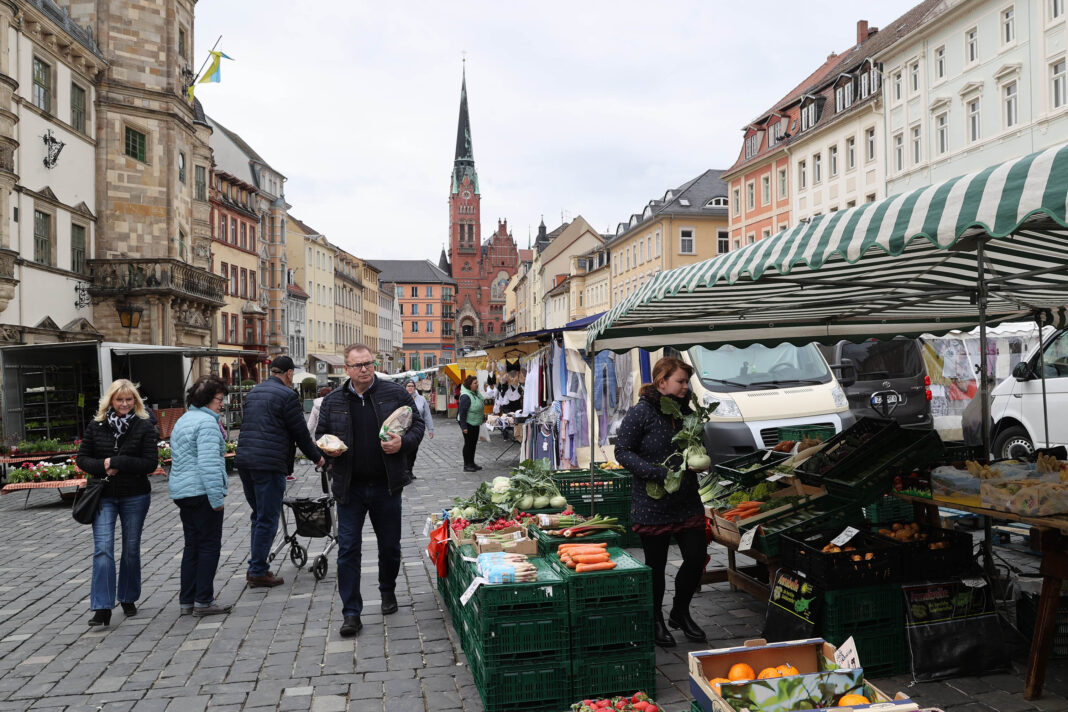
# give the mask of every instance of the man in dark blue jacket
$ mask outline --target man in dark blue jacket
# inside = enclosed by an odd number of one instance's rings
[[[326,396],[321,405],[315,437],[330,433],[341,439],[349,449],[331,460],[332,490],[337,503],[338,535],[338,587],[343,605],[343,622],[339,633],[346,638],[356,635],[362,627],[360,617],[363,607],[360,586],[362,529],[365,517],[369,516],[378,542],[378,577],[382,614],[397,612],[396,582],[401,562],[401,489],[412,481],[406,454],[417,449],[424,433],[424,422],[407,390],[398,384],[376,379],[371,351],[361,343],[346,348],[345,365],[350,381]],[[379,439],[381,424],[402,405],[412,408],[412,424],[403,436],[394,435],[386,442]]]
[[[255,386],[246,396],[235,462],[247,500],[251,507],[251,554],[246,578],[249,587],[272,587],[282,584],[284,580],[270,572],[267,561],[278,527],[287,476],[292,470],[296,443],[307,457],[321,467],[326,461],[308,432],[299,399],[292,386],[295,365],[290,357],[282,356],[273,360],[270,367],[271,377]]]

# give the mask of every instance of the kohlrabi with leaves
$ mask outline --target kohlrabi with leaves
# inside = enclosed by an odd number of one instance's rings
[[[671,441],[682,450],[682,457],[677,469],[673,469],[671,462],[676,459],[674,454],[666,459],[662,464],[669,469],[663,484],[653,481],[646,482],[647,495],[655,499],[660,499],[666,494],[678,492],[685,470],[706,471],[711,465],[711,461],[705,449],[703,440],[704,426],[719,403],[711,403],[707,406],[702,405],[696,395],[691,392],[689,398],[692,412],[684,414],[679,404],[675,399],[665,396],[661,397],[660,404],[661,411],[672,418],[681,420],[682,426]]]

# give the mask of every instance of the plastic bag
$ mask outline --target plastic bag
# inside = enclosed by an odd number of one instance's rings
[[[324,434],[316,443],[322,452],[328,456],[335,457],[340,455],[347,451],[347,447],[344,442],[340,440],[337,436],[330,434]]]
[[[413,414],[411,406],[401,406],[388,416],[381,427],[379,434],[380,440],[387,441],[391,439],[391,435],[403,436],[408,430],[412,423]]]
[[[479,427],[479,441],[484,442],[490,442],[490,435],[486,424],[484,421]]]

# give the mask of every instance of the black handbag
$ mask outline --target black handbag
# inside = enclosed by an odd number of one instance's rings
[[[72,506],[72,516],[74,520],[82,524],[92,524],[100,509],[104,488],[110,477],[103,478],[89,478],[86,485],[77,489]]]

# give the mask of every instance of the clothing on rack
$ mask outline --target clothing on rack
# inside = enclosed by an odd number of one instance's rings
[[[617,391],[615,353],[608,351],[602,351],[596,355],[594,363],[594,391],[593,398],[595,411],[603,412],[605,391],[607,390],[608,408],[615,408],[617,401]]]

